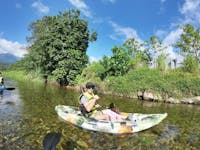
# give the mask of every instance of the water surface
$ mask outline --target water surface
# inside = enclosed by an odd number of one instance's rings
[[[121,111],[143,113],[168,113],[168,117],[158,125],[148,130],[132,134],[120,136],[109,134],[89,131],[70,125],[59,119],[54,109],[57,104],[78,106],[78,102],[77,98],[80,94],[76,91],[70,90],[63,88],[51,86],[46,86],[26,81],[27,82],[22,82],[6,81],[7,86],[17,87],[12,91],[5,90],[0,97],[0,149],[11,150],[38,150],[43,149],[43,140],[48,133],[61,133],[62,135],[56,149],[62,150],[75,149],[91,149],[101,150],[109,149],[116,150],[151,149],[194,149],[200,149],[200,106],[187,105],[179,104],[180,105],[158,103],[144,102],[137,100],[100,95],[101,99],[99,104],[103,105],[107,105],[112,102],[118,105]]]

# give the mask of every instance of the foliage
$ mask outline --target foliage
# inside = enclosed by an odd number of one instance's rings
[[[190,54],[194,56],[198,61],[200,64],[200,28],[196,29],[195,28],[195,27],[189,24],[184,25],[186,26],[180,27],[183,29],[183,33],[182,33],[178,42],[176,44],[175,42],[175,47],[180,48],[180,49],[182,53],[182,54],[186,56]]]
[[[155,93],[166,94],[173,97],[196,95],[200,95],[199,64],[199,43],[200,39],[199,33],[199,29],[195,30],[194,26],[187,25],[183,28],[183,32],[179,40],[175,45],[178,48],[180,48],[185,57],[182,68],[176,68],[177,59],[172,60],[169,64],[174,63],[175,69],[166,70],[167,58],[168,55],[165,51],[166,47],[158,37],[152,36],[149,41],[141,42],[133,38],[126,41],[120,46],[114,46],[112,49],[112,53],[111,57],[105,56],[98,62],[94,62],[86,66],[88,62],[88,56],[86,55],[86,51],[89,41],[95,41],[97,37],[97,32],[90,33],[88,29],[88,25],[86,21],[80,18],[80,12],[76,10],[69,10],[71,11],[61,13],[56,16],[47,16],[40,20],[38,20],[30,25],[30,30],[32,30],[33,35],[27,39],[31,43],[29,47],[29,53],[20,61],[15,64],[10,66],[10,69],[17,68],[17,70],[22,70],[25,68],[30,74],[28,75],[30,79],[35,78],[40,78],[46,76],[54,79],[62,85],[79,85],[84,84],[89,81],[93,82],[104,90],[109,93],[116,93],[123,96],[134,96],[138,90],[153,90]],[[149,66],[153,61],[155,68],[151,69]]]
[[[163,52],[163,50],[167,47],[164,47],[162,41],[156,36],[151,36],[150,39],[149,46],[150,50],[151,50],[155,53]]]
[[[29,28],[32,32],[32,36],[27,39],[32,44],[29,48],[29,53],[25,56],[26,64],[26,70],[36,70],[40,69],[42,75],[47,77],[50,75],[54,75],[57,81],[62,85],[74,84],[74,81],[77,75],[80,74],[88,62],[88,57],[86,54],[86,48],[87,50],[89,40],[95,41],[97,34],[94,32],[89,35],[88,24],[86,21],[80,18],[80,11],[72,9],[67,12],[60,13],[56,16],[46,16],[40,20],[37,21],[30,24]]]
[[[129,71],[131,66],[130,61],[130,56],[128,51],[122,47],[120,47],[114,46],[112,49],[112,56],[110,58],[106,56],[105,55],[101,61],[100,60],[101,65],[105,68],[105,75],[103,75],[104,77],[107,76],[120,76],[125,74]]]
[[[128,39],[123,45],[124,48],[128,51],[131,58],[131,63],[133,67],[132,66],[133,70],[135,68],[147,67],[150,63],[152,59],[149,49],[145,48],[146,49],[142,49],[143,46],[144,48],[147,43],[146,42],[142,43],[133,38],[130,39]]]
[[[35,81],[38,82],[42,83],[43,82],[42,78],[38,76],[38,72],[31,72],[28,74],[25,72],[21,70],[8,70],[4,72],[4,75],[9,78],[20,81],[29,80],[31,80],[35,82]]]
[[[160,93],[161,95],[166,94],[169,96],[176,97],[181,97],[185,96],[186,97],[190,96],[195,95],[195,96],[200,95],[200,82],[199,77],[188,73],[179,72],[176,72],[160,73],[160,71],[155,69],[139,69],[131,71],[129,73],[123,76],[117,77],[109,77],[105,79],[104,83],[105,91],[109,91],[112,93],[118,93],[118,95],[131,96],[129,95],[136,96],[137,91],[142,89],[151,90],[155,92],[156,93]]]
[[[98,84],[101,82],[104,77],[105,68],[102,66],[100,62],[92,62],[88,67],[84,68],[80,76],[79,74],[76,79],[76,84],[79,84],[80,85],[89,81],[91,81]]]
[[[0,72],[6,69],[7,67],[8,66],[4,64],[0,64]]]
[[[27,61],[23,58],[22,59],[13,64],[10,64],[7,69],[10,70],[25,70],[26,69],[26,65]]]
[[[199,68],[199,64],[196,58],[192,55],[189,55],[184,59],[183,64],[183,68],[182,66],[183,71],[193,73],[198,73],[200,71]]]
[[[167,70],[166,69],[166,55],[162,54],[160,54],[157,59],[157,66],[158,70],[163,71]]]

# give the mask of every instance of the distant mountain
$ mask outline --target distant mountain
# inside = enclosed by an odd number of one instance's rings
[[[19,57],[16,57],[16,56],[9,53],[3,53],[5,54],[0,54],[0,64],[10,64],[14,63],[22,58]]]

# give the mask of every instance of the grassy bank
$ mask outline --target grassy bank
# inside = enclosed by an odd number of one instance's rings
[[[162,73],[160,71],[152,69],[144,69],[142,70],[135,70],[128,73],[127,75],[119,77],[109,77],[103,82],[105,90],[106,91],[114,92],[125,96],[127,95],[134,96],[137,91],[140,90],[149,90],[161,95],[163,97],[167,96],[168,97],[174,97],[179,98],[184,97],[199,96],[200,94],[200,79],[199,77],[192,74],[180,72],[179,71]]]
[[[167,72],[160,72],[159,70],[155,69],[136,69],[138,70],[133,70],[123,76],[114,77],[110,76],[105,78],[102,82],[100,79],[98,73],[94,73],[94,71],[87,70],[87,73],[84,74],[80,76],[78,81],[77,82],[79,85],[88,82],[86,81],[91,81],[95,83],[95,85],[97,85],[101,92],[111,94],[123,96],[134,97],[138,96],[137,95],[137,91],[142,90],[146,90],[151,91],[157,95],[159,95],[163,98],[172,97],[177,98],[188,97],[199,96],[200,94],[200,77],[196,74],[186,73],[182,71],[177,70],[175,71],[172,70]]]
[[[41,83],[45,81],[40,76],[39,74],[35,72],[36,73],[27,73],[23,71],[6,71],[2,73],[4,74],[3,75],[8,78],[14,80],[22,81],[27,80],[32,80],[34,82],[41,82]]]
[[[123,96],[128,97],[136,97],[136,94],[138,90],[143,90],[143,89],[152,91],[154,93],[158,94],[164,98],[167,97],[172,97],[176,98],[187,97],[199,96],[200,94],[200,79],[196,74],[196,76],[192,74],[180,72],[179,71],[173,72],[174,71],[163,73],[160,72],[160,71],[152,69],[142,69],[138,70],[134,70],[123,76],[117,77],[108,77],[102,81],[94,76],[92,77],[94,78],[86,79],[88,78],[82,79],[84,78],[78,79],[82,82],[78,82],[78,85],[84,84],[88,81],[90,81],[94,82],[97,86],[97,87],[100,92],[110,94]],[[5,73],[4,71],[4,76],[14,80],[31,80],[35,82],[44,82],[44,80],[37,72],[33,73],[26,73],[22,71],[6,71]],[[48,82],[55,82],[54,78],[50,78]]]

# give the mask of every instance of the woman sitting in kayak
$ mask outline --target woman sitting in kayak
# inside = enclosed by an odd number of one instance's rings
[[[99,96],[98,95],[94,95],[93,90],[94,92],[95,85],[93,83],[89,82],[86,85],[86,92],[83,93],[80,97],[80,109],[83,115],[89,117],[99,120],[120,120],[125,119],[124,117],[118,114],[110,109],[106,109],[99,111],[96,109],[101,106],[95,103],[99,100]]]

